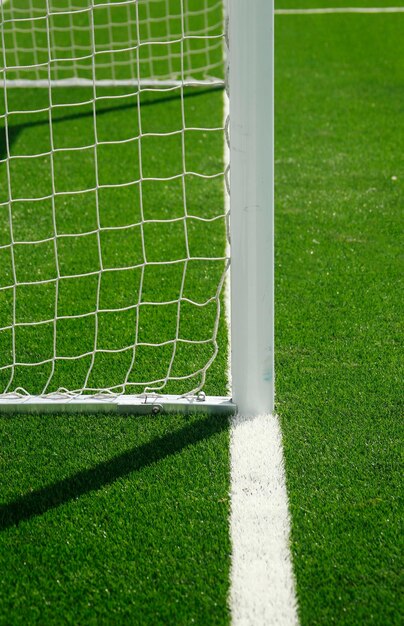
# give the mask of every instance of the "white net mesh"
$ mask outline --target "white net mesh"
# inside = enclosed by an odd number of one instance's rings
[[[2,13],[5,53],[5,68],[2,79],[22,85],[35,84],[43,87],[50,80],[53,84],[80,85],[89,83],[122,85],[133,84],[176,83],[174,81],[220,83],[223,77],[222,56],[222,0],[108,0],[103,2],[83,0],[9,0],[3,3]]]
[[[224,207],[223,90],[206,88],[206,83],[223,84],[223,4],[214,0],[133,0],[90,3],[84,0],[10,0],[0,4],[1,63],[0,110],[0,398],[20,395],[154,393],[194,394],[208,385],[208,393],[225,393],[225,383],[216,372],[214,384],[206,381],[221,347],[225,363],[225,332],[220,313],[221,294],[228,262],[225,249],[227,215]]]

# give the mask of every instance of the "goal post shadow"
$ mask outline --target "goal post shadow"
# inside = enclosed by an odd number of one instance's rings
[[[30,121],[19,124],[7,124],[7,130],[5,125],[0,126],[0,165],[7,157],[7,141],[6,132],[8,135],[8,143],[10,155],[11,154],[13,145],[17,140],[21,132],[27,129],[49,124],[49,117],[44,114],[44,119],[40,120]],[[162,96],[142,102],[142,108],[153,106],[184,99],[186,100],[204,95],[213,91],[224,91],[224,85],[213,85],[209,87],[192,87],[192,91],[188,91],[183,93],[173,93],[170,95]],[[89,111],[53,117],[51,122],[54,124],[67,122],[85,118],[93,118],[94,114],[93,109],[89,107]],[[111,113],[117,113],[138,108],[138,104],[134,101],[129,104],[124,104],[97,109],[97,117]],[[132,97],[137,94],[128,93],[126,97]],[[115,97],[111,95],[111,100]],[[27,111],[27,115],[31,112]]]
[[[0,506],[0,532],[40,515],[89,493],[93,492],[133,473],[181,452],[189,446],[193,446],[218,434],[229,428],[229,420],[225,417],[218,419],[217,415],[209,415],[162,436],[157,437],[146,443],[132,447],[124,452],[88,469],[83,469],[72,475],[19,497],[10,502]]]

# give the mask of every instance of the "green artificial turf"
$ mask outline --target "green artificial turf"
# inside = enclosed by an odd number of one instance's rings
[[[403,41],[404,15],[348,15],[282,17],[277,18],[276,77],[276,188],[277,208],[276,231],[276,326],[277,408],[282,424],[292,524],[292,545],[302,626],[377,624],[401,624],[400,577],[402,570],[402,420],[400,346],[401,341],[403,196],[404,185],[403,84]]]
[[[173,394],[188,391],[202,382],[201,373],[219,345],[219,354],[207,373],[204,391],[215,396],[226,394],[227,331],[221,314],[216,338],[215,325],[222,304],[221,281],[225,265],[223,89],[189,88],[139,92],[137,86],[96,89],[96,105],[92,88],[16,89],[0,94],[0,394],[22,387],[31,394],[66,389],[112,389],[140,394],[149,385]],[[216,416],[137,418],[79,416],[0,416],[0,624],[73,624],[228,624],[229,552],[229,495],[228,422]],[[112,33],[118,43],[127,37],[128,20],[138,4],[141,40],[167,35],[164,11],[180,16],[179,0],[114,6],[94,9],[96,44],[108,46],[108,21],[114,22]],[[13,38],[6,25],[7,65],[33,63],[30,49],[35,44],[38,64],[47,60],[46,18],[19,24],[19,58],[12,52]],[[171,46],[140,47],[140,74],[181,74],[180,43]],[[137,60],[133,50],[95,56],[96,78],[111,78],[109,64],[113,61],[117,78],[127,78]],[[184,41],[185,67],[192,61],[193,76],[199,78],[198,67],[221,59],[222,39],[218,37],[208,54],[197,52],[206,42],[195,38]],[[52,16],[57,57],[72,56],[68,17]],[[88,10],[71,17],[84,56],[92,53]],[[196,2],[190,2],[191,17],[184,26],[192,32],[207,26]],[[69,62],[50,65],[53,78],[69,77]],[[92,58],[82,60],[81,76],[93,77]],[[220,4],[208,16],[221,29]],[[180,17],[170,19],[171,34],[182,30]],[[14,76],[10,69],[8,78],[35,78],[33,69]],[[46,15],[44,0],[35,0],[34,6]],[[47,78],[47,65],[38,69],[39,78]],[[27,8],[23,0],[14,0],[13,7]],[[153,55],[152,67],[144,60]]]
[[[275,9],[298,9],[321,8],[335,8],[358,7],[372,8],[395,7],[404,7],[403,0],[327,0],[274,0]]]
[[[143,419],[116,417],[20,416],[0,419],[1,506],[0,511],[0,625],[119,624],[228,624],[227,602],[230,546],[227,525],[229,504],[228,489],[228,446],[227,421],[212,417],[162,417]]]
[[[404,15],[349,15],[276,17],[276,350],[277,408],[282,424],[292,525],[292,547],[301,625],[400,624],[400,488],[402,427],[399,420],[400,346],[400,212],[403,194],[402,72]],[[228,624],[229,554],[228,422],[206,417],[111,418],[102,416],[0,417],[0,572],[0,624]],[[83,98],[76,110],[60,107],[53,115],[54,140],[58,147],[85,146],[93,140],[91,94],[86,90],[53,90],[59,104]],[[137,99],[116,89],[96,104],[100,138],[125,139],[137,133]],[[12,154],[44,153],[49,147],[47,112],[8,117]],[[173,94],[141,94],[144,132],[178,129],[181,122],[180,100]],[[59,233],[91,232],[96,225],[93,196],[64,196],[56,206]],[[52,237],[51,205],[43,201],[31,204],[13,203],[16,236],[22,240]],[[94,276],[61,280],[58,300],[61,316],[94,312],[95,294]],[[190,91],[184,99],[188,125],[222,126],[222,92]],[[130,189],[116,191],[116,203],[105,188],[98,198],[102,225],[117,226],[135,223],[139,206]],[[101,307],[130,306],[140,284],[136,269],[103,276],[100,293]],[[58,250],[64,273],[99,266],[93,234],[83,238],[61,237]],[[99,147],[101,180],[119,183],[135,173],[122,165],[137,167],[134,144]],[[12,175],[18,193],[49,193],[49,162],[43,156],[34,161],[14,159]],[[93,153],[84,150],[55,158],[58,185],[79,186],[93,184]],[[140,250],[134,228],[103,232],[106,267],[136,263]],[[50,286],[34,289],[25,285],[17,298],[16,319],[53,319],[55,295]],[[223,168],[223,134],[218,132],[205,137],[189,132],[189,167]],[[40,265],[40,276],[55,276],[54,255],[46,243],[16,248],[16,268],[22,281]],[[99,348],[119,348],[132,339],[133,317],[111,313],[99,314]],[[174,138],[157,142],[144,140],[145,165],[151,173],[177,167],[180,150]],[[153,219],[172,215],[183,206],[179,188],[169,184],[148,189],[147,214]],[[64,321],[58,331],[58,349],[72,353],[95,338],[92,315],[75,324]],[[188,180],[191,208],[200,214],[223,205],[223,178],[204,187]],[[143,292],[148,299],[178,297],[178,276],[171,269],[150,270]],[[163,258],[180,253],[184,238],[174,231],[146,233],[148,255]],[[189,294],[197,300],[215,287],[223,266],[188,268]],[[222,320],[219,330],[219,356],[208,371],[207,393],[226,392],[226,329]],[[127,366],[124,356],[105,354],[93,372],[93,384],[119,384]],[[89,363],[83,358],[56,368],[51,385],[81,387]],[[22,333],[17,344],[25,358],[49,355],[53,329],[44,323],[39,340]],[[28,89],[10,94],[13,111],[48,107],[47,94]],[[217,231],[194,232],[193,251],[224,249],[224,223],[219,221]],[[18,369],[14,383],[39,391],[49,376],[49,366]],[[142,320],[142,331],[149,339],[173,332],[167,317]],[[184,308],[185,331],[194,334],[210,330],[212,318],[196,317]],[[165,362],[166,354],[145,354],[140,367],[149,376]],[[11,295],[0,291],[0,327],[12,319]],[[13,281],[8,250],[0,253],[0,277],[4,284]],[[9,242],[8,215],[0,213],[0,245]],[[9,336],[0,333],[0,359],[10,359]],[[355,0],[355,6],[386,6],[390,2]],[[0,164],[0,202],[4,200],[6,176]],[[306,7],[308,2],[277,2],[277,7]],[[189,355],[182,355],[177,367],[188,367]],[[0,386],[9,380],[0,371]]]

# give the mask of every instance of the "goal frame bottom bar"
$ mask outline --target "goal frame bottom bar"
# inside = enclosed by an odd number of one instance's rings
[[[8,399],[0,398],[0,414],[14,414],[18,413],[43,414],[71,413],[141,415],[188,414],[203,413],[229,416],[237,413],[237,407],[230,398],[222,396],[186,397],[180,397],[172,395],[146,396],[123,395],[117,397],[81,396],[66,398],[30,396],[24,397],[16,397]]]
[[[156,79],[102,79],[68,78],[66,79],[6,79],[0,80],[0,87],[15,88],[81,87],[126,87],[153,88],[164,88],[189,87],[193,86],[198,87],[224,87],[225,83],[224,80],[212,78],[206,79],[200,79],[187,78],[182,80],[174,79],[164,79],[160,80]]]

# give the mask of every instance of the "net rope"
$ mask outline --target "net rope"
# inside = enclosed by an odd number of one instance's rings
[[[84,394],[113,396],[120,394],[152,395],[175,391],[178,395],[195,395],[204,388],[207,374],[219,351],[218,335],[221,318],[221,295],[229,264],[224,242],[229,217],[222,194],[227,180],[223,158],[209,158],[226,140],[222,113],[198,118],[198,106],[189,104],[200,88],[213,82],[223,86],[223,10],[221,0],[133,0],[96,2],[88,0],[4,0],[0,5],[1,66],[0,84],[0,398],[35,396],[71,397]],[[176,113],[158,129],[147,111],[164,100]],[[126,111],[129,129],[114,128],[114,115],[123,115]],[[194,146],[202,144],[207,156],[201,160]],[[32,92],[16,88],[27,85],[43,88]],[[160,152],[168,156],[163,167],[157,156]],[[77,135],[65,130],[77,124]],[[211,243],[203,230],[214,233]],[[164,244],[174,242],[168,252]],[[206,334],[198,334],[199,325]]]
[[[2,80],[15,85],[45,86],[49,80],[55,85],[90,85],[94,80],[101,85],[138,85],[139,76],[142,84],[174,85],[180,81],[192,84],[222,84],[222,0],[183,0],[182,6],[180,0],[132,0],[96,2],[81,0],[52,0],[49,4],[44,0],[2,0],[2,26],[5,36],[7,71]],[[96,73],[92,71],[93,59],[96,59]],[[51,58],[51,73],[48,77],[48,65]],[[138,72],[134,75],[136,64]]]

